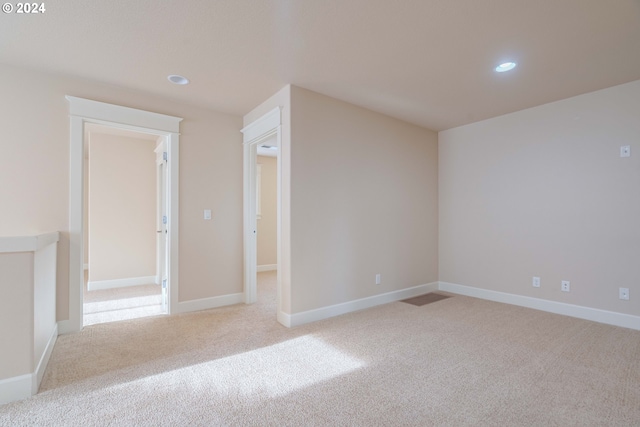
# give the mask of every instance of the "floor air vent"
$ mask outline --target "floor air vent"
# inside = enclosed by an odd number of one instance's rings
[[[421,306],[438,301],[449,298],[449,296],[441,294],[435,293],[429,293],[408,299],[402,300],[402,302],[408,303],[417,306]]]

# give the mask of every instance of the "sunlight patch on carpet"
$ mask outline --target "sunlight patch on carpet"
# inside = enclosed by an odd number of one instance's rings
[[[150,296],[138,297],[104,301],[84,303],[83,306],[84,318],[83,322],[84,326],[95,324],[134,319],[163,314],[161,304],[161,295],[152,295]]]
[[[146,389],[179,389],[186,386],[192,394],[200,392],[209,396],[216,394],[223,398],[236,395],[260,397],[273,397],[284,396],[294,392],[349,373],[364,367],[364,362],[348,355],[317,338],[307,335],[270,346],[223,358],[154,375],[116,386],[131,393],[135,388]]]
[[[134,308],[161,304],[161,295],[152,295],[148,296],[125,298],[95,302],[85,302],[83,305],[83,310],[84,314],[89,314],[130,308]]]

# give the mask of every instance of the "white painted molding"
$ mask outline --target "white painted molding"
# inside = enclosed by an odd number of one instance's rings
[[[32,381],[33,374],[26,374],[1,380],[0,381],[0,404],[3,404],[27,398],[32,396],[31,392],[32,388],[33,380]]]
[[[439,282],[439,290],[448,292],[492,301],[520,306],[562,315],[633,329],[640,330],[640,316],[636,316],[558,302],[531,297],[512,294],[445,282]]]
[[[59,241],[60,233],[58,232],[50,232],[37,235],[29,236],[0,237],[0,253],[21,252],[34,252],[43,248],[51,244]]]
[[[125,287],[143,285],[156,284],[156,275],[152,276],[148,276],[129,278],[118,279],[97,281],[88,281],[87,286],[88,291],[111,289]]]
[[[273,271],[277,270],[277,264],[271,264],[267,265],[258,265],[257,268],[257,272],[260,272]]]
[[[69,320],[61,320],[63,321],[58,321],[58,334],[61,335],[77,332],[76,325],[72,322]]]
[[[172,305],[177,304],[179,292],[178,285],[179,271],[178,249],[179,229],[179,128],[181,118],[66,95],[69,105],[70,124],[69,145],[69,319],[60,322],[59,327],[62,333],[67,333],[81,330],[83,325],[83,284],[84,280],[83,261],[83,213],[84,185],[83,168],[84,130],[85,124],[93,123],[155,135],[164,139],[168,155],[167,173],[169,182],[167,199],[169,218],[167,242],[169,255],[168,278],[168,314],[172,313]]]
[[[159,138],[160,140],[154,151],[156,154],[156,165],[158,165],[164,162],[164,160],[163,153],[168,150],[166,150],[166,142],[163,138]]]
[[[244,270],[244,284],[243,291],[246,304],[257,302],[257,285],[256,281],[257,265],[257,217],[258,211],[257,200],[257,145],[262,141],[275,135],[278,146],[281,147],[281,107],[277,106],[242,129],[243,137],[243,248]],[[280,180],[277,185],[278,189],[277,215],[280,219],[281,203],[281,185]],[[277,287],[277,299],[280,300],[281,280],[279,276]],[[281,226],[278,222],[278,243],[280,240]],[[281,162],[278,158],[278,173],[280,173]],[[283,259],[278,252],[278,264]]]
[[[35,395],[38,391],[52,352],[58,337],[58,325],[56,324],[48,341],[44,351],[39,361],[35,371],[33,375],[32,391],[32,395]]]
[[[0,405],[3,404],[28,398],[37,393],[58,335],[58,327],[56,325],[36,368],[35,372],[5,379],[0,380]]]
[[[235,294],[231,294],[188,301],[178,302],[176,313],[182,313],[198,311],[221,307],[231,305],[243,303],[244,299],[244,295],[240,292]]]
[[[394,291],[330,306],[320,308],[290,315],[289,322],[289,327],[297,326],[361,310],[392,302],[410,298],[438,290],[438,282],[431,283]]]
[[[291,315],[290,315],[279,310],[278,309],[277,316],[277,321],[284,326],[290,328],[291,326]]]
[[[87,119],[93,119],[96,123],[103,124],[103,120],[120,124],[124,128],[132,127],[129,130],[135,130],[140,127],[166,132],[179,132],[179,123],[183,120],[182,118],[120,106],[105,103],[92,100],[75,97],[68,95],[64,97],[69,101],[69,114],[72,116],[78,116]]]
[[[242,129],[240,130],[243,134],[243,143],[248,144],[252,143],[257,139],[262,139],[269,135],[273,135],[276,128],[281,125],[281,107],[278,106],[271,110]]]

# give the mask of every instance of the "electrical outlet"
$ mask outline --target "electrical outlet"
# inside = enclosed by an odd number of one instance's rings
[[[541,282],[540,277],[533,277],[532,282],[532,286],[534,287],[538,287],[538,289],[541,285]]]
[[[623,287],[619,288],[619,299],[624,300],[629,300],[630,298],[629,292],[629,288],[621,288]]]
[[[380,285],[381,283],[381,274],[376,274],[375,278],[376,284],[376,285]]]
[[[561,290],[564,292],[570,292],[570,281],[562,281],[561,284]]]

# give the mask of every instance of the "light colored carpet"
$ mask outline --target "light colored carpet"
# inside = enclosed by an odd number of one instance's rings
[[[640,332],[488,301],[458,296],[419,307],[398,302],[291,329],[284,328],[275,322],[274,273],[260,273],[259,303],[172,316],[165,316],[90,326],[79,333],[58,338],[38,396],[0,407],[0,425],[41,425],[87,426],[110,425],[163,426],[267,425],[272,426],[333,425],[370,426],[446,425],[529,426],[638,426],[640,422]]]
[[[85,271],[84,297],[83,304],[83,324],[87,326],[91,325],[152,316],[163,314],[161,303],[161,286],[154,284],[133,286],[103,290],[87,291],[87,275]]]

